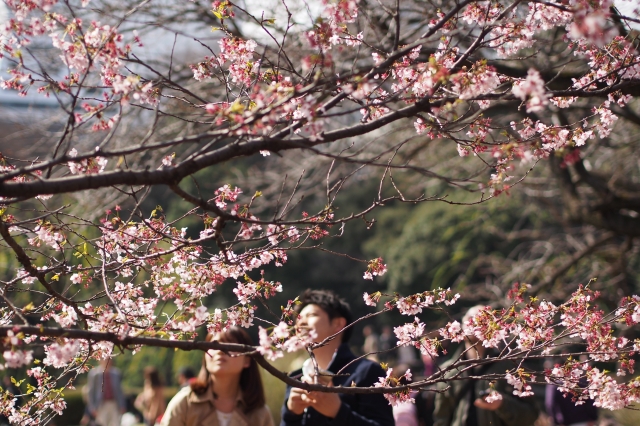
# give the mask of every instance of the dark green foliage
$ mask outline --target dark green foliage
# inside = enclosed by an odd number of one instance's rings
[[[65,390],[64,395],[67,406],[62,415],[54,417],[54,423],[59,426],[74,425],[79,425],[84,413],[85,405],[82,396],[81,390],[79,388],[75,390]]]
[[[123,376],[123,386],[127,388],[142,388],[144,382],[143,377],[143,371],[145,367],[150,366],[156,367],[159,371],[165,386],[177,386],[176,377],[178,370],[182,367],[191,367],[195,372],[199,371],[203,354],[201,351],[175,351],[171,349],[163,348],[145,347],[133,356],[129,351],[122,354],[115,358],[115,365],[120,368]]]

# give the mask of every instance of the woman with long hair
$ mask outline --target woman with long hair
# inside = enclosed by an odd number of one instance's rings
[[[170,401],[162,421],[162,426],[273,426],[273,420],[269,410],[265,403],[265,396],[257,362],[253,358],[243,355],[228,354],[222,351],[211,350],[204,354],[201,370],[196,380],[193,380]],[[233,327],[226,331],[207,336],[207,341],[217,340],[222,343],[233,343],[253,345],[249,335],[241,328]]]
[[[158,370],[154,367],[149,366],[144,369],[144,386],[143,391],[136,399],[134,405],[143,415],[145,425],[152,426],[160,421],[166,408],[166,402],[164,396],[164,388]]]

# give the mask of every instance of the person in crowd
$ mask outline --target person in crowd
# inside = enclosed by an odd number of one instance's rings
[[[143,415],[145,425],[152,426],[159,422],[166,408],[166,402],[164,396],[164,387],[158,371],[155,367],[149,366],[144,369],[144,385],[143,390],[136,399],[134,405]]]
[[[89,407],[88,400],[88,393],[89,389],[88,385],[83,386],[81,391],[82,399],[84,406],[83,416],[79,423],[82,426],[95,426],[95,418],[92,417],[91,411]]]
[[[521,398],[513,395],[513,389],[509,389],[505,380],[499,380],[494,383],[492,388],[490,380],[456,380],[439,384],[440,392],[435,395],[434,426],[532,426],[538,417],[538,409],[533,397]],[[471,369],[464,367],[455,368],[449,373],[448,377],[486,376],[500,374],[504,375],[506,370],[511,370],[519,365],[503,361],[492,363],[486,363]],[[456,360],[463,356],[467,359],[482,359],[491,354],[477,339],[471,336],[466,336],[464,346],[451,359]],[[474,306],[468,310],[463,319],[463,324],[478,313],[483,306]],[[497,391],[502,398],[487,401],[487,397],[490,389]],[[443,369],[449,367],[443,364]]]
[[[379,349],[379,340],[378,336],[374,331],[371,325],[366,325],[363,329],[363,335],[365,338],[362,350],[365,355],[367,355],[367,358],[375,362],[379,361],[378,360],[377,353]]]
[[[397,339],[392,330],[392,326],[386,325],[382,327],[382,331],[379,337],[379,351],[378,358],[380,361],[392,364],[395,363],[395,359],[397,355],[395,351],[391,350],[396,346]]]
[[[436,372],[437,367],[433,356],[429,354],[421,354],[423,372],[423,376],[425,377],[429,377]]]
[[[120,426],[121,416],[126,410],[126,400],[121,385],[121,374],[119,370],[111,365],[111,360],[107,359],[100,362],[100,365],[89,372],[87,384],[87,401],[90,417],[96,421],[96,423],[102,426]]]
[[[329,340],[325,346],[314,349],[313,353],[319,372],[341,373],[333,377],[321,375],[311,379],[309,372],[300,370],[291,373],[292,377],[302,377],[303,381],[315,380],[321,382],[326,379],[328,385],[349,387],[353,383],[359,387],[371,387],[381,377],[385,376],[385,372],[378,364],[366,359],[357,359],[350,349],[347,343],[352,332],[352,328],[345,328],[353,321],[349,305],[334,293],[326,290],[306,290],[299,298],[300,303],[296,308],[299,313],[296,326],[300,332],[314,332],[316,336],[315,341],[320,342],[333,335],[338,334],[336,338]],[[392,408],[382,394],[344,394],[320,392],[310,392],[287,385],[282,412],[281,426],[313,426],[317,425],[348,426],[390,426],[394,424]],[[313,374],[316,367],[311,367]]]
[[[577,406],[571,395],[564,396],[558,389],[557,385],[548,385],[545,389],[545,406],[546,412],[551,418],[554,425],[573,426],[593,426],[597,423],[599,415],[598,408],[594,406],[594,401],[590,399],[585,400]],[[578,382],[579,388],[586,388],[588,385],[587,379],[583,377]],[[553,361],[549,360],[544,365],[545,369],[552,369],[554,366]],[[588,358],[583,354],[579,359],[584,363],[588,362]],[[575,350],[580,352],[580,349]]]
[[[591,399],[585,400],[583,404],[577,405],[570,395],[565,397],[558,389],[556,385],[548,385],[545,390],[545,406],[547,414],[551,417],[554,425],[571,426],[595,426],[598,420],[598,408],[594,406],[594,401]],[[588,384],[585,378],[577,384],[581,387],[586,387]]]
[[[126,400],[126,404],[127,408],[126,412],[122,415],[121,420],[120,426],[138,426],[143,420],[143,416],[139,410],[135,406],[136,397],[132,395],[127,395]]]
[[[397,358],[395,363],[400,364],[404,364],[410,366],[411,368],[415,368],[421,364],[420,360],[418,358],[419,351],[415,347],[411,345],[405,345],[407,346],[402,346],[397,349]]]
[[[414,402],[406,401],[393,406],[393,414],[396,426],[419,426],[418,410],[418,406],[420,402],[416,399],[419,395],[418,391],[412,391],[410,396],[414,399]],[[406,373],[409,368],[409,366],[405,364],[398,364],[393,370],[393,374],[396,378],[401,377]],[[400,381],[400,385],[405,385],[410,383],[403,377]]]
[[[179,385],[180,388],[184,388],[185,386],[189,386],[189,384],[190,380],[195,378],[195,375],[193,371],[190,367],[182,367],[178,370],[177,377],[177,381]]]
[[[223,352],[218,350],[209,350],[203,357],[202,366],[197,379],[190,381],[189,385],[181,389],[169,403],[161,423],[162,426],[273,426],[273,420],[270,412],[265,403],[265,395],[257,362],[249,356]],[[253,344],[249,336],[242,328],[232,327],[226,331],[207,336],[207,341],[215,340],[224,343]]]

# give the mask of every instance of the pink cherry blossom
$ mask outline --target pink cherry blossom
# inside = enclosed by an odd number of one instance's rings
[[[548,103],[548,96],[545,90],[544,83],[538,71],[533,69],[529,69],[527,77],[524,81],[515,82],[511,91],[515,96],[526,102],[527,112],[534,112],[543,110]]]
[[[32,362],[33,358],[33,351],[29,350],[26,351],[14,349],[12,350],[8,350],[3,352],[3,357],[5,362],[5,366],[9,368],[19,368],[24,365],[28,365]]]

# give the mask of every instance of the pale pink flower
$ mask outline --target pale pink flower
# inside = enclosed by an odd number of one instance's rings
[[[31,363],[33,359],[33,351],[27,350],[27,351],[15,349],[5,351],[3,354],[5,362],[5,366],[9,368],[19,368],[24,365],[27,365]]]
[[[412,344],[413,341],[420,339],[424,333],[425,324],[420,321],[416,316],[414,323],[410,323],[394,328],[394,332],[398,340],[398,346],[406,346]]]
[[[78,340],[63,339],[59,342],[56,342],[48,346],[45,346],[45,352],[47,355],[43,361],[43,365],[49,365],[55,368],[62,368],[66,366],[77,356],[80,349],[80,344]]]
[[[380,293],[374,293],[373,295],[369,294],[366,292],[364,292],[363,297],[363,299],[366,305],[375,307],[380,298]]]
[[[491,390],[488,396],[485,397],[485,401],[488,403],[490,403],[501,400],[503,399],[502,395],[498,392],[494,390]]]
[[[534,112],[543,110],[548,103],[548,95],[545,90],[544,83],[538,71],[534,69],[529,69],[528,74],[525,80],[516,82],[513,84],[512,93],[517,97],[526,102],[526,112]]]

